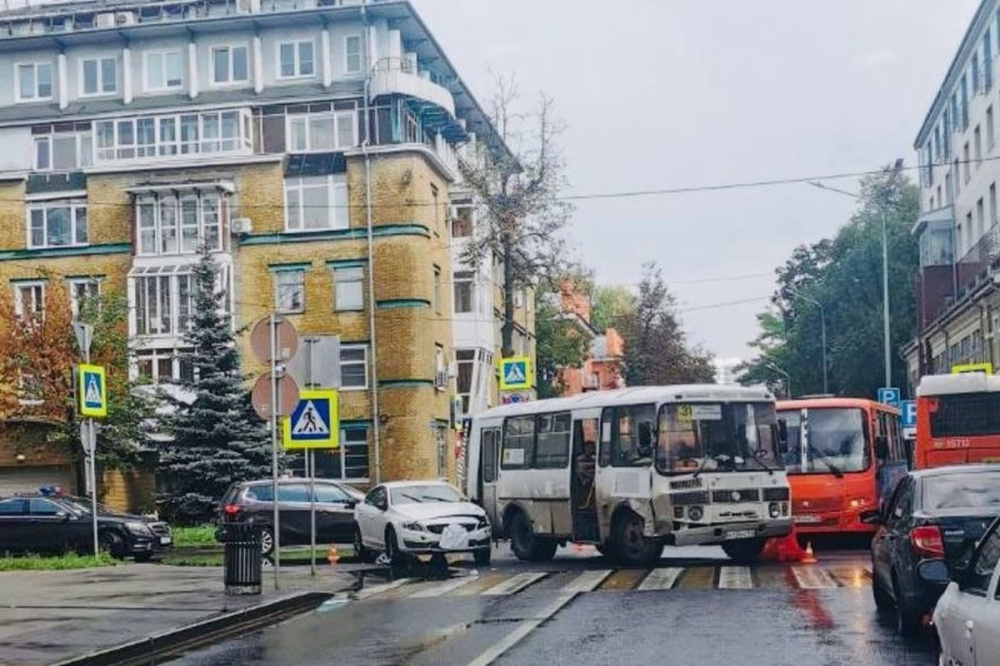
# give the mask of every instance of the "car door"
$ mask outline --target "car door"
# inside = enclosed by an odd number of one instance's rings
[[[891,589],[891,558],[893,545],[897,537],[892,530],[896,528],[901,511],[897,512],[904,490],[911,479],[907,478],[899,484],[892,496],[886,509],[882,514],[879,526],[872,540],[873,574],[884,591]]]
[[[959,651],[971,655],[967,663],[973,666],[997,666],[1000,662],[1000,604],[997,599],[997,572],[1000,561],[1000,529],[995,528],[982,543],[959,585],[960,593],[957,617],[961,624],[957,627]]]
[[[892,571],[896,572],[900,579],[900,584],[905,587],[908,573],[914,571],[916,564],[910,542],[909,534],[912,526],[916,481],[913,477],[908,477],[900,482],[901,489],[888,523],[887,537],[888,541],[888,566],[887,573],[890,577],[890,586]],[[892,590],[891,586],[886,589]]]
[[[384,486],[377,486],[370,490],[362,503],[357,506],[356,519],[364,540],[366,544],[374,546],[383,546],[384,529],[378,530],[376,524],[376,516],[382,513],[381,507],[385,505],[387,496],[387,491]]]
[[[350,496],[336,485],[327,483],[317,483],[315,487],[316,497],[316,521],[317,541],[323,543],[343,543],[350,542],[353,537],[354,512]]]
[[[27,501],[19,498],[11,498],[0,501],[0,554],[7,552],[17,552],[23,550],[25,546],[25,533],[27,526]]]
[[[45,498],[30,498],[28,502],[28,516],[25,537],[28,543],[26,547],[30,550],[40,552],[61,552],[74,545],[69,513],[55,502]]]
[[[278,496],[280,517],[281,545],[297,545],[308,544],[310,540],[311,521],[310,514],[310,498],[308,485],[304,483],[287,483],[279,485]]]

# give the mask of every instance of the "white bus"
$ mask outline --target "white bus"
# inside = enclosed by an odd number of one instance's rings
[[[745,563],[756,560],[767,538],[786,535],[792,530],[789,485],[781,462],[785,435],[775,418],[774,397],[765,390],[718,385],[629,388],[497,407],[481,413],[472,420],[468,454],[467,493],[487,511],[496,534],[508,537],[517,558],[531,562],[551,559],[560,543],[594,543],[600,551],[627,564],[646,564],[660,557],[664,545],[720,544],[731,558]]]

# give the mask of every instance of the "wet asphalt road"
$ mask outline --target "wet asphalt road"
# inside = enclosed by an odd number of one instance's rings
[[[456,567],[446,580],[424,580],[420,570],[393,581],[380,576],[368,577],[361,592],[332,600],[318,610],[264,630],[186,655],[170,664],[189,666],[372,664],[452,665],[609,664],[737,664],[741,666],[934,665],[937,659],[931,639],[904,642],[876,615],[870,589],[870,564],[866,551],[820,553],[819,565],[764,564],[749,568],[731,566],[718,549],[668,549],[656,568],[620,570],[592,551],[564,550],[551,564],[524,564],[505,556],[497,557],[490,571],[475,572],[469,567]]]

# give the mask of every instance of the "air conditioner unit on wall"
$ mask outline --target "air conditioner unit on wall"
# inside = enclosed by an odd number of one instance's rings
[[[114,13],[108,12],[110,13],[102,13],[96,15],[96,23],[97,27],[109,27],[115,25],[116,18]]]
[[[447,370],[441,370],[436,373],[435,380],[435,387],[439,389],[443,389],[447,386],[449,378]]]
[[[235,218],[231,220],[231,232],[234,234],[248,234],[252,232],[252,222],[250,218]]]

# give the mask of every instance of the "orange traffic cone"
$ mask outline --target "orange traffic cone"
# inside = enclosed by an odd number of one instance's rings
[[[338,563],[340,558],[338,551],[336,546],[330,546],[327,557],[327,559],[330,565],[334,565]]]
[[[807,547],[803,556],[800,561],[804,564],[814,564],[818,562],[814,554],[811,542],[807,542]]]

